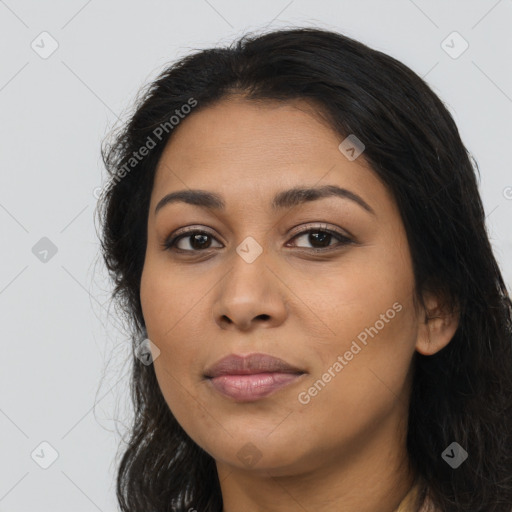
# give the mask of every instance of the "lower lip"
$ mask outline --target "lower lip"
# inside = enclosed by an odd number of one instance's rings
[[[303,374],[280,373],[264,373],[245,375],[223,375],[209,379],[215,389],[222,394],[234,399],[236,401],[242,401],[247,402],[259,400],[299,379]]]

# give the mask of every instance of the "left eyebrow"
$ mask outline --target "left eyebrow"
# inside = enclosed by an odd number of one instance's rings
[[[313,201],[333,196],[351,200],[356,203],[367,211],[375,215],[374,211],[367,202],[363,200],[360,196],[344,188],[333,185],[326,185],[321,187],[309,188],[302,188],[298,187],[280,192],[274,197],[272,204],[272,209],[277,210],[285,208],[290,208],[296,205],[306,202]]]
[[[370,213],[375,215],[375,211],[358,195],[346,189],[333,185],[325,185],[320,187],[308,188],[297,187],[277,193],[273,199],[271,206],[272,210],[277,211],[286,208],[290,208],[299,204],[334,196],[353,201]],[[154,211],[155,215],[163,207],[168,204],[179,202],[183,202],[189,204],[212,210],[221,210],[225,209],[225,203],[223,199],[219,194],[212,192],[198,189],[194,190],[187,189],[170,193],[164,196],[157,204]]]

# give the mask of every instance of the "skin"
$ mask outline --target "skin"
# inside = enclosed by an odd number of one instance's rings
[[[141,301],[149,339],[161,350],[153,365],[167,405],[190,437],[216,460],[225,511],[296,511],[393,512],[410,488],[415,475],[409,470],[405,443],[411,361],[415,351],[429,356],[448,344],[458,322],[440,309],[438,296],[425,296],[426,305],[436,319],[425,323],[426,311],[413,304],[414,281],[411,258],[402,220],[392,196],[361,156],[351,162],[337,149],[343,138],[327,127],[306,102],[254,102],[237,95],[190,115],[177,127],[162,156],[155,177],[148,219],[148,240],[141,285]],[[203,376],[205,369],[226,355],[265,353],[281,358],[307,373],[291,384],[258,401],[240,404],[215,392]],[[269,204],[276,193],[289,188],[330,184],[343,187],[360,196],[375,211],[374,215],[350,200],[331,196],[273,213]],[[396,302],[402,307],[355,356],[305,405],[298,400],[350,347],[360,333],[377,322]],[[167,205],[154,215],[155,204],[169,192],[198,188],[221,194],[226,204],[225,211],[214,211],[181,202]],[[337,249],[314,254],[315,240],[297,232],[324,225],[355,241]],[[182,255],[162,247],[170,235],[186,225],[211,232],[204,245],[194,246],[190,236],[181,239],[177,246],[190,252]],[[250,235],[264,250],[251,264],[238,255],[235,248]],[[260,458],[252,464],[236,455],[254,452]],[[339,242],[331,237],[330,248]]]

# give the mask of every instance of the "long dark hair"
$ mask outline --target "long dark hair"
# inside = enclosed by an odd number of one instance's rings
[[[426,482],[431,500],[441,511],[508,512],[512,509],[512,305],[488,239],[476,173],[479,168],[462,142],[457,127],[445,106],[420,77],[397,60],[348,37],[326,30],[299,28],[242,37],[230,46],[198,51],[169,66],[141,93],[129,122],[103,142],[102,154],[110,179],[98,203],[101,225],[101,252],[115,287],[112,296],[123,309],[133,337],[132,398],[135,412],[130,436],[117,473],[117,498],[123,512],[185,511],[192,507],[202,512],[221,512],[223,503],[214,459],[191,440],[173,416],[161,392],[152,365],[144,365],[136,356],[135,347],[146,335],[139,294],[146,245],[148,209],[156,167],[164,147],[185,114],[190,115],[236,92],[251,100],[310,100],[341,138],[354,134],[365,144],[364,157],[391,192],[402,216],[412,256],[417,300],[421,303],[424,290],[439,292],[459,315],[459,326],[450,344],[433,356],[414,355],[414,373],[408,423],[407,447],[412,467]],[[454,441],[468,452],[468,459],[455,470],[440,455]],[[133,154],[144,146],[152,148],[135,163]]]

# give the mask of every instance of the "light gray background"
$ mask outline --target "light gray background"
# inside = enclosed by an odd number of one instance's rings
[[[301,25],[332,28],[398,58],[426,79],[452,112],[466,145],[478,161],[482,175],[481,188],[492,242],[510,290],[512,281],[512,241],[510,223],[512,208],[511,144],[512,120],[512,0],[452,1],[441,0],[351,1],[273,0],[257,1],[211,0],[172,1],[0,0],[0,170],[0,216],[1,236],[0,301],[2,340],[0,379],[0,511],[117,511],[114,493],[115,454],[128,416],[129,351],[126,334],[108,301],[110,285],[98,256],[99,245],[94,225],[95,191],[106,180],[99,154],[100,141],[119,118],[125,119],[136,91],[170,62],[193,50],[231,41],[246,31]],[[454,60],[440,44],[455,30],[470,44],[467,50]],[[44,264],[31,250],[42,237],[50,238],[58,252]],[[40,41],[45,30],[58,42],[59,48],[45,60],[31,48],[32,41],[48,49],[50,40]],[[38,461],[50,460],[50,451],[39,443],[46,441],[60,454],[50,467],[43,469],[30,457],[35,448]],[[444,43],[459,49],[461,41]]]

